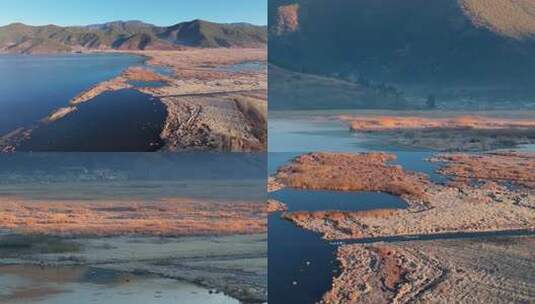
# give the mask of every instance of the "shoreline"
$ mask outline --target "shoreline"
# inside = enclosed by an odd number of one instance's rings
[[[192,49],[169,51],[102,51],[88,52],[82,54],[110,54],[138,56],[143,59],[141,67],[134,63],[116,76],[99,83],[81,92],[68,102],[69,106],[60,108],[52,112],[42,120],[46,124],[55,122],[77,111],[77,105],[89,101],[103,93],[123,89],[132,89],[148,95],[162,103],[167,112],[167,118],[162,123],[163,129],[159,137],[165,142],[162,151],[189,150],[249,151],[266,151],[267,137],[267,75],[266,70],[247,73],[213,70],[218,66],[227,66],[252,61],[265,62],[265,49],[244,49],[238,54],[232,49]],[[129,84],[131,80],[147,81],[147,79],[162,82],[162,87],[145,87]],[[16,150],[16,139],[17,133],[5,138],[4,151]],[[155,71],[151,71],[150,67],[172,69],[171,76],[164,76]],[[28,127],[25,133],[31,134],[33,127]],[[207,65],[202,62],[214,62]]]

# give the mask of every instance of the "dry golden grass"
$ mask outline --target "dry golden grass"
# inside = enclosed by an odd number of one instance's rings
[[[393,194],[409,200],[425,200],[425,194],[423,190],[428,186],[428,180],[420,174],[405,172],[401,167],[387,164],[387,162],[395,159],[395,155],[384,153],[365,153],[361,154],[343,153],[310,153],[298,157],[290,164],[279,169],[275,177],[276,181],[284,185],[294,188],[303,189],[349,191],[380,191]]]
[[[535,121],[528,119],[512,119],[477,116],[461,116],[446,118],[431,118],[404,116],[381,116],[375,117],[353,116],[339,116],[340,119],[350,124],[352,130],[364,132],[373,132],[399,130],[414,129],[431,129],[435,128],[448,129],[452,129],[467,128],[484,130],[491,129],[535,129]]]
[[[445,154],[437,156],[433,160],[444,162],[445,166],[440,169],[440,173],[454,177],[456,183],[466,184],[474,180],[487,181],[483,186],[490,189],[497,187],[496,183],[511,182],[529,188],[535,189],[535,154],[531,153],[522,153],[505,152],[501,153],[491,153],[478,155],[470,154]]]
[[[53,235],[91,235],[106,236],[127,234],[140,235],[155,235],[170,236],[193,235],[219,235],[261,233],[266,231],[266,219],[267,213],[265,204],[252,202],[203,201],[190,199],[176,198],[152,202],[138,201],[111,201],[101,202],[73,201],[58,202],[46,201],[31,201],[3,198],[0,202],[0,228],[18,231],[25,233],[41,233]]]
[[[124,71],[122,74],[123,77],[129,80],[138,81],[164,81],[167,79],[166,78],[158,74],[140,67],[131,67]]]

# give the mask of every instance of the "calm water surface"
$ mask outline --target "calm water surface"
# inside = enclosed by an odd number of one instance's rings
[[[269,259],[268,268],[269,299],[270,303],[316,303],[331,285],[332,279],[338,272],[338,266],[336,262],[336,247],[328,242],[321,239],[320,235],[300,228],[288,221],[281,219],[281,212],[269,215],[268,248]],[[284,189],[271,194],[271,197],[287,204],[289,211],[298,211],[341,210],[348,211],[367,210],[381,208],[406,208],[406,203],[394,196],[382,193],[368,192],[304,191],[300,190]]]
[[[78,110],[50,124],[41,125],[33,130],[30,139],[24,141],[16,148],[19,151],[93,152],[109,151],[126,152],[142,151],[146,152],[159,150],[163,145],[160,135],[167,113],[165,107],[159,100],[135,90],[128,89],[104,93],[87,102],[77,106]]]
[[[0,198],[15,197],[33,200],[152,200],[177,197],[239,201],[247,200],[262,203],[266,198],[266,158],[264,154],[249,153],[91,153],[22,153],[0,154]]]
[[[127,82],[135,87],[161,87],[165,85],[165,83],[158,81],[129,81]]]
[[[118,54],[71,54],[67,55],[0,55],[0,134],[4,134],[20,127],[25,127],[32,124],[45,117],[55,109],[66,106],[69,100],[87,88],[105,80],[115,77],[123,70],[130,66],[143,64],[144,59],[138,56]]]

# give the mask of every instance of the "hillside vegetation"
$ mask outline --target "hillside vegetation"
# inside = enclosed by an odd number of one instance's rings
[[[291,71],[274,66],[269,66],[269,106],[270,110],[326,109],[373,108],[375,104],[382,108],[403,109],[408,106],[403,96],[392,87],[367,85],[330,77],[300,73]]]
[[[289,70],[350,80],[361,79],[370,83],[392,85],[404,92],[406,97],[415,96],[420,100],[435,94],[439,103],[444,100],[531,100],[535,93],[532,88],[535,81],[535,2],[531,0],[357,0],[352,1],[340,0],[271,0],[269,8],[269,57],[270,63]]]
[[[207,47],[260,47],[265,46],[267,39],[266,27],[244,24],[220,24],[199,20],[189,21],[166,27],[160,27],[138,21],[119,21],[96,25],[69,27],[62,27],[53,25],[41,26],[32,26],[16,23],[0,27],[0,52],[19,53],[34,53],[69,52],[96,49],[143,50],[165,50],[178,48],[182,46]]]

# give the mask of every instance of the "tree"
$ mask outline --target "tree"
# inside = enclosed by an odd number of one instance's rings
[[[434,94],[430,94],[427,98],[426,105],[428,109],[435,109],[436,107],[436,96]]]

